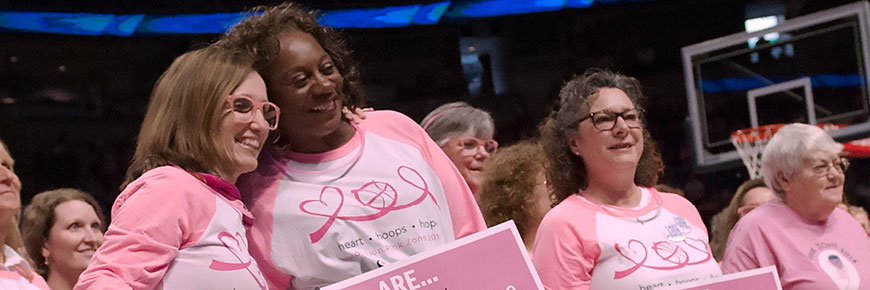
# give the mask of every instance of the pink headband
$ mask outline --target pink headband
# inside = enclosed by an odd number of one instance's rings
[[[422,128],[425,130],[437,119],[444,114],[455,109],[456,108],[448,108],[443,111],[436,114],[423,125]]]

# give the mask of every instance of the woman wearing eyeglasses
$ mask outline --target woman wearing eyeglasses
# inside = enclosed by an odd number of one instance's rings
[[[476,199],[479,200],[479,191],[484,169],[483,164],[498,149],[498,142],[493,139],[494,129],[494,122],[491,116],[485,111],[475,108],[464,102],[454,102],[440,106],[431,112],[421,121],[421,125],[429,135],[441,148],[447,155],[465,179]]]
[[[239,185],[256,219],[248,237],[252,244],[252,251],[273,289],[316,289],[404,259],[484,229],[485,223],[468,186],[447,157],[416,123],[408,117],[393,111],[371,111],[357,125],[341,115],[341,107],[360,108],[364,101],[357,69],[341,36],[336,31],[318,24],[314,14],[291,2],[273,6],[259,6],[220,40],[215,45],[246,51],[256,58],[257,69],[267,82],[270,99],[280,106],[282,112],[277,139],[261,157],[259,169],[240,178]]]
[[[546,289],[662,289],[679,288],[681,284],[720,275],[720,270],[710,251],[707,230],[697,210],[689,201],[675,194],[657,192],[654,187],[663,168],[660,155],[645,126],[640,102],[643,97],[639,83],[635,78],[597,69],[591,69],[567,82],[559,92],[560,106],[541,126],[542,141],[550,164],[547,170],[547,178],[558,205],[548,212],[540,224],[534,247],[534,263]]]
[[[240,200],[240,193],[234,184],[239,175],[254,170],[258,164],[257,157],[271,129],[277,128],[279,109],[268,100],[264,80],[252,68],[253,60],[242,54],[214,48],[206,48],[186,53],[175,60],[156,83],[138,138],[137,148],[127,174],[124,191],[117,197],[111,211],[112,221],[105,235],[105,240],[81,275],[75,289],[267,289],[266,281],[248,251],[246,232],[252,221],[252,216]]]
[[[726,273],[738,272],[775,264],[784,290],[803,289],[870,289],[870,240],[859,223],[845,210],[837,207],[843,199],[844,172],[848,164],[847,160],[840,157],[843,145],[836,142],[824,131],[816,126],[796,123],[784,126],[771,138],[762,155],[762,174],[766,183],[774,190],[779,199],[764,204],[756,208],[738,221],[729,238],[722,263],[722,270]]]

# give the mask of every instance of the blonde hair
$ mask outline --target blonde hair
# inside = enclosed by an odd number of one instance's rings
[[[538,198],[535,194],[534,190],[537,185],[537,175],[545,171],[547,161],[543,154],[543,149],[539,143],[524,141],[500,150],[483,164],[485,169],[481,185],[480,197],[478,202],[488,226],[493,226],[508,220],[514,220],[521,237],[526,237],[540,222],[543,216],[537,216],[536,210]]]
[[[192,172],[222,173],[229,172],[234,160],[229,145],[219,141],[219,129],[226,98],[254,71],[252,67],[253,59],[245,53],[213,47],[207,47],[180,55],[159,78],[153,89],[147,112],[143,121],[133,159],[128,169],[122,189],[145,172],[156,167],[168,165],[175,165]]]

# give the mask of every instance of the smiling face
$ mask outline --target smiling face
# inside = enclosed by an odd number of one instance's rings
[[[224,115],[220,125],[220,139],[224,142],[231,143],[233,164],[232,172],[225,173],[222,177],[232,182],[240,175],[255,170],[258,164],[257,157],[268,135],[268,124],[264,118],[262,110],[254,108],[249,114],[254,114],[252,119],[233,111],[228,105],[223,107]],[[266,102],[267,98],[265,82],[257,73],[251,72],[232,94],[245,96],[255,101]]]
[[[0,143],[0,220],[5,220],[16,214],[19,210],[21,205],[20,198],[21,183],[14,171],[14,161],[3,143]]]
[[[342,120],[341,110],[343,103],[341,91],[344,84],[344,79],[327,53],[315,39],[309,34],[297,30],[279,34],[280,52],[269,69],[269,94],[281,110],[280,133],[288,139],[292,149],[297,152],[316,153],[322,152],[335,148],[320,148],[312,147],[317,141],[346,133],[348,129],[352,130],[350,124]]]
[[[642,128],[630,128],[622,117],[618,117],[613,129],[605,131],[595,128],[592,122],[593,118],[587,118],[579,123],[578,134],[569,137],[569,146],[574,153],[582,157],[590,175],[594,172],[606,172],[616,168],[635,169],[643,151],[643,135]],[[622,90],[614,88],[601,88],[594,97],[588,112],[605,112],[622,113],[634,109],[635,105]]]
[[[75,273],[76,276],[86,269],[89,262],[95,251],[104,241],[101,222],[91,205],[81,200],[69,200],[57,205],[54,210],[55,222],[51,227],[47,238],[42,249],[42,255],[46,257],[46,261],[49,266],[49,277],[54,273]]]
[[[491,155],[496,148],[491,145],[487,145],[488,143],[492,144],[492,137],[481,139],[472,136],[471,131],[457,136],[449,138],[441,148],[455,165],[469,186],[473,193],[477,196],[484,169],[483,164]]]
[[[801,167],[788,177],[782,176],[780,182],[784,191],[783,195],[788,204],[798,210],[805,209],[815,211],[823,211],[829,214],[836,206],[842,202],[843,195],[844,173],[835,167],[839,159],[836,153],[819,150],[812,150],[802,159]]]

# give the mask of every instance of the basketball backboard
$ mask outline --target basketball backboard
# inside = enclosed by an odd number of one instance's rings
[[[702,170],[711,170],[740,165],[740,159],[729,139],[735,130],[770,124],[795,122],[844,124],[849,126],[831,133],[834,138],[842,142],[855,140],[870,135],[870,90],[867,85],[870,81],[870,45],[868,31],[868,19],[870,7],[867,2],[857,2],[785,21],[774,27],[750,33],[742,32],[683,47],[682,52],[688,101],[689,142],[697,167]]]

